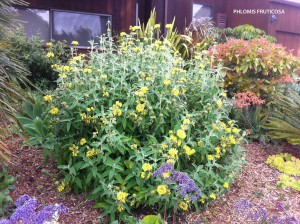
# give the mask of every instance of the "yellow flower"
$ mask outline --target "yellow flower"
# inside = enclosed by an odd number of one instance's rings
[[[135,31],[141,29],[141,27],[139,26],[134,26],[132,27],[131,25],[129,29],[132,31]]]
[[[138,105],[137,103],[136,110],[136,111],[144,115],[146,114],[145,108],[145,104],[143,104],[139,103]]]
[[[187,155],[188,156],[192,155],[196,152],[195,149],[191,149],[190,147],[185,145],[183,148],[185,151],[185,152]]]
[[[52,100],[52,96],[50,95],[46,95],[43,97],[44,101],[49,102],[53,101]]]
[[[126,198],[127,198],[129,194],[125,192],[121,191],[117,193],[117,198],[120,202],[125,203],[126,203]]]
[[[168,163],[175,164],[175,160],[173,159],[168,159],[166,162]]]
[[[227,97],[227,96],[226,92],[223,92],[219,95],[222,97]]]
[[[125,209],[120,205],[118,203],[117,208],[119,212],[121,212]]]
[[[197,144],[200,148],[203,144],[201,140],[197,142]]]
[[[225,131],[229,133],[231,133],[231,128],[225,128]]]
[[[172,172],[165,172],[167,173],[163,173],[163,178],[166,179],[169,177],[170,177],[171,173]]]
[[[72,41],[71,44],[76,46],[79,45],[78,41]]]
[[[90,73],[88,74],[92,73],[92,69],[88,68],[84,68],[83,71],[85,73]]]
[[[82,146],[87,142],[85,138],[82,138],[80,141],[80,145],[82,145]]]
[[[157,190],[158,194],[162,195],[167,193],[167,186],[165,185],[159,185],[157,188]]]
[[[95,150],[94,148],[86,152],[86,157],[91,157],[98,154]]]
[[[74,151],[76,150],[72,151],[72,156],[74,157],[78,156],[79,152],[78,150]]]
[[[168,145],[164,143],[162,143],[161,146],[162,149],[164,149],[168,148]]]
[[[176,148],[171,148],[169,151],[170,158],[173,159],[177,158],[178,156],[178,150],[174,149]]]
[[[59,192],[63,191],[65,188],[65,183],[63,182],[62,181],[61,185],[57,186],[59,187],[57,188]]]
[[[226,182],[223,184],[224,188],[228,189],[229,185],[228,182]]]
[[[233,135],[230,135],[229,137],[230,143],[234,145],[237,144],[237,143]]]
[[[71,84],[70,82],[66,84],[67,88],[72,88],[72,82]]]
[[[211,195],[210,193],[210,198],[214,200],[216,200],[216,196],[213,192]]]
[[[105,92],[104,91],[103,96],[108,97],[109,97],[109,92]]]
[[[178,131],[177,129],[177,136],[181,139],[185,139],[186,138],[186,134],[183,130],[179,129]]]
[[[172,134],[170,137],[171,141],[175,143],[177,143],[177,137],[176,136]]]
[[[172,29],[173,28],[173,24],[166,24],[165,28],[166,27],[168,29]]]
[[[58,77],[62,78],[66,78],[68,76],[64,73],[58,75],[60,76]]]
[[[141,178],[144,179],[145,177],[145,172],[141,172]]]
[[[191,123],[189,119],[184,119],[183,123],[184,125],[189,124]]]
[[[148,163],[144,163],[142,166],[143,171],[151,171],[152,169],[152,165]]]
[[[150,77],[146,77],[147,82],[148,81],[152,81],[152,78]]]
[[[185,211],[188,209],[188,204],[184,202],[181,202],[179,205],[180,208]]]
[[[223,104],[221,100],[218,100],[217,103],[218,108],[221,108]]]
[[[154,29],[160,28],[160,24],[155,24],[154,27]]]
[[[60,110],[56,107],[52,107],[52,109],[48,112],[52,115],[57,115],[59,111]]]
[[[52,52],[48,52],[47,55],[48,58],[54,57],[54,53]]]
[[[232,131],[232,132],[236,134],[240,132],[239,131],[237,128],[233,128]]]
[[[214,158],[214,156],[212,155],[208,155],[207,158],[209,161],[213,160]]]
[[[126,36],[126,33],[125,32],[121,32],[120,35],[121,37]]]
[[[171,80],[167,79],[168,80],[164,80],[163,84],[164,82],[164,85],[169,85],[171,82]]]
[[[172,89],[172,92],[174,96],[178,96],[179,94],[179,90],[177,89]]]
[[[51,42],[47,42],[46,45],[47,47],[51,47],[53,44]]]

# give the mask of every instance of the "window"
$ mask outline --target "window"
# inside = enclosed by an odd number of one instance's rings
[[[28,8],[24,9],[19,8],[17,11],[19,15],[17,19],[24,21],[24,29],[27,37],[31,37],[35,35],[39,34],[44,43],[48,42],[52,39],[59,41],[66,40],[69,45],[73,40],[78,41],[80,46],[89,46],[88,41],[97,39],[98,36],[107,32],[107,22],[112,20],[110,15],[94,14],[89,13],[73,12],[57,10],[50,10],[30,9]]]
[[[50,39],[50,33],[49,14],[49,10],[32,9],[26,8],[28,9],[16,9],[19,15],[18,14],[18,19],[24,21],[24,30],[27,37],[31,37],[37,34],[39,34],[44,43],[48,42]]]
[[[66,40],[69,44],[74,40],[78,41],[80,45],[85,46],[89,45],[88,41],[92,40],[96,40],[101,34],[105,34],[107,31],[107,22],[111,20],[110,16],[104,15],[92,14],[72,12],[53,10],[52,13],[52,22],[53,20],[52,29],[52,38],[55,40]]]
[[[193,4],[193,19],[198,19],[202,17],[212,17],[212,7],[210,6],[208,6],[200,4]]]

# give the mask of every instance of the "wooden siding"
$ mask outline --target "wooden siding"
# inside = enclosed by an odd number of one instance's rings
[[[273,36],[277,37],[277,42],[282,44],[284,46],[289,50],[293,50],[293,54],[300,57],[300,4],[289,4],[289,2],[281,2],[272,2],[270,7],[273,9],[281,9],[286,12],[283,14],[277,15],[277,21],[273,22],[274,23],[269,23],[268,33]]]
[[[114,32],[128,31],[129,25],[136,25],[136,0],[89,0],[88,3],[84,1],[80,0],[27,0],[29,7],[33,8],[46,9],[56,9],[72,11],[85,12],[93,13],[106,14],[112,15],[112,28]]]
[[[234,13],[233,9],[234,10],[255,9],[269,9],[269,0],[246,0],[248,1],[242,0],[226,0],[227,10],[227,22],[228,20],[227,26],[230,27],[235,27],[239,25],[246,24],[250,24],[258,28],[262,29],[266,31],[268,30],[268,26],[269,16],[268,14],[242,14]]]

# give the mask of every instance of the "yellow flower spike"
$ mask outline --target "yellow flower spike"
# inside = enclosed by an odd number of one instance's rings
[[[185,131],[181,130],[180,128],[178,131],[177,129],[177,136],[181,139],[185,139],[186,137],[186,135]]]
[[[184,211],[187,211],[188,209],[188,204],[184,202],[180,202],[182,203],[179,203],[179,207]]]
[[[164,85],[168,86],[166,85],[170,85],[171,81],[172,80],[167,80],[169,79],[165,80],[164,79],[164,83],[163,81]]]
[[[236,128],[233,128],[232,131],[233,133],[238,134],[239,132],[240,131]]]
[[[145,177],[145,172],[141,172],[141,178],[144,179]]]
[[[126,198],[127,198],[129,194],[125,192],[121,191],[117,193],[117,198],[120,202],[125,203],[126,203]]]
[[[121,32],[120,35],[122,37],[126,36],[127,34],[125,32]]]
[[[120,205],[118,203],[117,208],[119,212],[121,212],[125,209]]]
[[[163,195],[166,194],[168,189],[166,185],[160,185],[157,187],[157,191],[159,195]]]

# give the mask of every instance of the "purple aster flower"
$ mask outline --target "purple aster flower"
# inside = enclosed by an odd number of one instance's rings
[[[42,224],[47,221],[53,221],[55,216],[56,215],[60,215],[64,213],[68,213],[68,208],[62,204],[49,205],[49,206],[44,207],[43,205],[39,205],[36,199],[35,198],[31,198],[27,195],[23,195],[18,199],[16,203],[17,207],[15,211],[12,215],[9,220],[2,220],[1,219],[0,224],[10,224],[21,223],[19,222],[26,224]]]
[[[286,217],[281,217],[273,216],[269,219],[269,223],[272,224],[299,224],[298,220],[294,217],[290,216]]]
[[[22,223],[30,223],[32,219],[35,214],[35,210],[37,209],[38,205],[37,200],[34,198],[30,198],[30,199],[26,201],[22,201],[24,204],[21,206],[17,207],[15,211],[10,218],[10,221],[14,222],[12,223],[17,223],[20,221],[22,221]]]
[[[173,164],[169,163],[166,163],[162,165],[153,173],[153,177],[160,177],[162,178],[164,173],[172,172],[174,171],[174,167]]]
[[[26,202],[31,199],[29,195],[25,194],[21,196],[17,199],[16,203],[16,207],[20,207],[21,206]]]
[[[268,218],[268,214],[266,209],[262,207],[258,207],[256,211],[252,212],[251,211],[248,215],[248,217],[252,219],[252,221],[258,222],[259,221],[266,221]]]
[[[253,203],[252,203],[249,201],[245,199],[243,199],[243,200],[235,204],[234,209],[237,212],[243,215],[247,215],[248,214],[250,209],[254,206]]]

